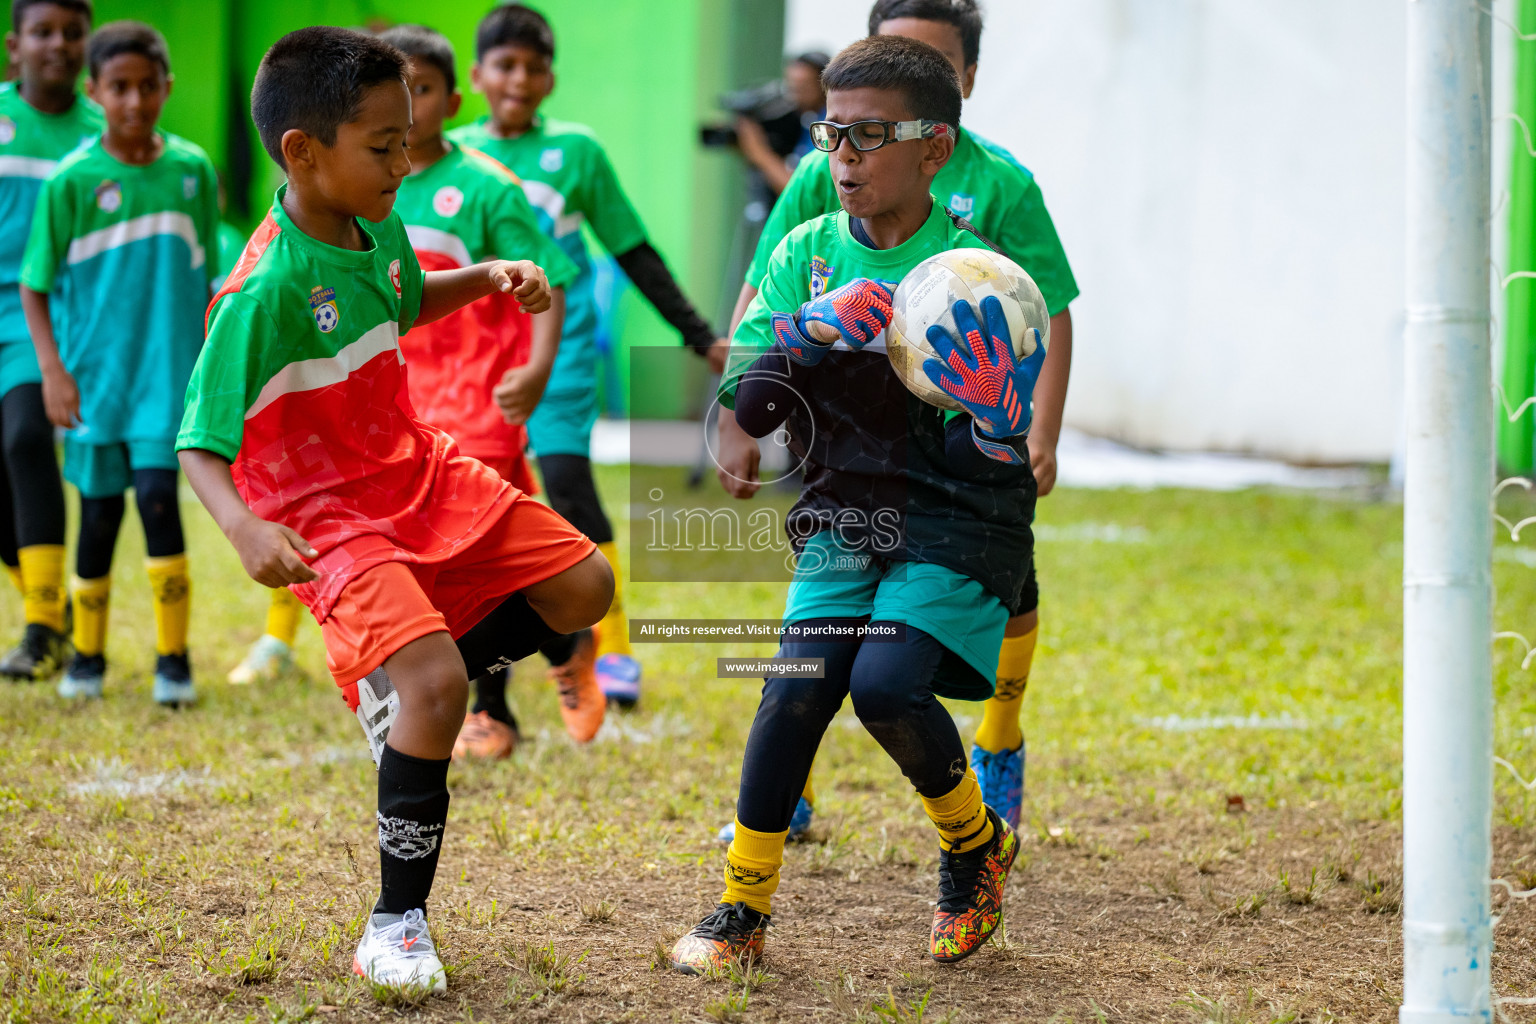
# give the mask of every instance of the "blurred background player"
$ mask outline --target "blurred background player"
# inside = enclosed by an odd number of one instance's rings
[[[125,509],[124,492],[132,486],[143,527],[156,626],[154,701],[167,706],[190,703],[195,697],[187,650],[190,583],[178,504],[175,441],[190,374],[203,342],[203,322],[217,248],[217,189],[215,169],[200,147],[155,127],[172,85],[166,44],[156,29],[126,20],[101,27],[87,44],[88,94],[103,107],[107,128],[99,140],[70,154],[44,184],[23,260],[22,301],[42,372],[44,399],[51,422],[66,429],[63,473],[81,492],[81,523],[73,590],[75,655],[58,687],[64,697],[100,697],[106,664],[104,655],[113,553]],[[57,337],[53,329],[50,293],[61,279],[68,284]]]
[[[567,310],[560,349],[543,398],[526,423],[551,506],[595,541],[621,578],[612,526],[598,498],[590,462],[591,431],[597,415],[596,348],[597,313],[593,267],[580,231],[584,221],[636,287],[694,351],[723,367],[725,343],[710,357],[718,337],[689,302],[645,234],[645,230],[620,185],[606,154],[587,126],[540,117],[537,110],[554,89],[555,39],[544,16],[522,4],[505,4],[490,11],[477,27],[474,83],[491,108],[488,117],[450,132],[452,140],[482,150],[511,169],[521,180],[546,229],[581,271],[577,280],[567,291]],[[584,636],[572,663],[552,670],[563,691],[581,700],[591,687],[625,707],[638,701],[641,667],[630,651],[627,620],[619,595],[593,636]]]
[[[24,634],[19,644],[0,658],[0,675],[16,679],[48,679],[62,669],[68,659],[64,581],[65,506],[54,443],[54,433],[43,403],[40,368],[22,310],[19,284],[22,259],[42,183],[65,155],[100,132],[104,123],[99,107],[80,95],[77,88],[93,11],[87,0],[14,0],[11,6],[12,30],[5,35],[9,65],[20,73],[18,80],[0,85],[0,452],[0,557],[23,596]]]
[[[1034,176],[1007,151],[966,128],[960,132],[953,156],[933,180],[932,193],[1034,278],[1052,314],[1049,352],[1035,394],[1035,416],[1028,443],[1040,497],[1050,494],[1056,478],[1056,455],[1071,363],[1072,327],[1069,305],[1079,291]],[[970,756],[988,802],[1014,827],[1019,823],[1024,783],[1026,745],[1019,720],[1038,635],[1038,585],[1030,565],[1024,610],[1009,620],[1000,652],[995,694],[986,704]],[[927,43],[948,57],[960,76],[963,97],[969,98],[975,80],[983,22],[975,0],[880,0],[871,9],[868,26],[871,35],[900,35]],[[738,321],[759,289],[774,247],[797,224],[840,208],[839,188],[826,155],[814,153],[802,161],[769,216],[735,310]],[[719,480],[737,498],[749,498],[758,488],[758,443],[740,430],[729,410],[720,411]],[[812,820],[813,790],[809,785],[796,817],[795,836],[802,835]],[[720,840],[729,842],[732,823],[721,829]]]
[[[454,51],[445,36],[423,26],[403,25],[380,36],[411,59],[412,128],[408,140],[412,173],[401,185],[395,207],[424,270],[463,268],[507,252],[542,266],[553,294],[550,309],[531,316],[505,295],[491,295],[403,336],[400,344],[408,365],[409,394],[418,416],[454,437],[462,453],[480,460],[528,495],[538,491],[525,457],[525,423],[542,396],[558,352],[565,309],[565,289],[576,281],[579,270],[542,229],[515,175],[487,155],[445,139],[442,125],[457,113],[463,97],[457,88]],[[517,742],[516,722],[505,700],[505,667],[476,689],[477,696],[454,748],[454,757],[506,757]],[[561,710],[568,732],[581,743],[590,740],[601,725],[605,703],[599,693],[561,695]],[[553,663],[569,662],[574,651],[563,638],[544,650]],[[556,666],[560,683],[574,684],[576,675]]]
[[[397,338],[498,290],[539,313],[551,299],[541,269],[529,262],[496,261],[424,274],[392,206],[410,167],[404,148],[412,117],[405,56],[371,35],[318,26],[285,35],[263,57],[252,89],[252,115],[264,147],[288,178],[209,314],[207,342],[190,385],[178,447],[190,483],[255,580],[269,587],[291,585],[320,622],[332,675],[363,726],[378,769],[377,813],[381,890],[354,957],[353,970],[389,994],[444,992],[448,980],[424,917],[448,820],[448,762],[466,710],[469,679],[598,621],[612,598],[612,571],[588,538],[477,460],[460,456],[452,438],[413,415]]]

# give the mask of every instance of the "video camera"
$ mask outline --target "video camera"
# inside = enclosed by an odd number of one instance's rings
[[[783,157],[793,152],[802,132],[801,116],[796,106],[786,93],[782,80],[776,79],[761,86],[727,93],[719,97],[719,106],[726,111],[750,118],[762,125],[773,150]],[[737,132],[732,124],[703,125],[700,132],[701,143],[708,147],[734,147],[738,144]]]

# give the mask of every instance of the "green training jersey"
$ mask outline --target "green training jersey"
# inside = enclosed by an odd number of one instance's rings
[[[451,151],[401,184],[394,210],[404,224],[414,252],[425,271],[454,269],[493,259],[527,259],[542,266],[551,287],[569,288],[579,275],[576,267],[553,239],[543,232],[515,174],[485,154],[454,144]],[[501,460],[520,456],[526,446],[526,428],[506,423],[491,393],[509,369],[527,362],[531,349],[531,318],[511,296],[496,294],[481,299],[401,338],[401,348],[409,365],[410,398],[421,418],[455,437],[463,453],[480,459]]]
[[[247,239],[246,234],[227,222],[221,221],[217,230],[218,255],[215,264],[215,276],[212,286],[215,290],[221,289],[243,252]]]
[[[80,95],[70,109],[62,114],[47,114],[38,110],[22,99],[16,82],[0,83],[0,342],[31,343],[20,304],[19,291],[21,263],[42,182],[53,173],[60,159],[102,131],[106,123],[98,106]]]
[[[369,248],[360,252],[328,245],[301,232],[282,208],[285,186],[210,308],[207,342],[190,383],[177,448],[205,449],[230,461],[234,483],[255,515],[297,530],[319,554],[311,563],[320,579],[290,588],[324,622],[343,588],[360,574],[387,561],[430,563],[446,560],[476,542],[510,505],[517,494],[484,464],[460,455],[451,437],[416,417],[407,395],[407,369],[398,341],[419,316],[425,278],[396,214],[377,224],[358,222]]]
[[[961,132],[953,154],[929,187],[934,196],[957,215],[969,221],[995,248],[1018,263],[1036,282],[1053,316],[1066,308],[1080,293],[1034,176],[1002,148],[966,129]],[[826,152],[813,151],[802,159],[771,211],[745,279],[747,284],[760,288],[770,258],[779,242],[798,224],[842,209]]]
[[[55,332],[62,363],[75,379],[80,393],[80,423],[69,436],[84,444],[173,439],[181,419],[183,395],[203,340],[203,314],[207,307],[217,251],[217,182],[213,166],[199,146],[165,133],[163,152],[149,165],[127,165],[110,154],[100,138],[68,155],[43,185],[23,259],[20,284],[37,292],[61,291],[53,300]]]
[[[840,339],[815,367],[791,369],[800,398],[785,421],[789,449],[805,463],[803,489],[785,524],[794,543],[822,530],[834,530],[842,544],[890,559],[940,564],[977,580],[1018,614],[1032,556],[1031,523],[1036,489],[1031,468],[995,462],[976,451],[970,438],[971,418],[926,404],[909,391],[890,367],[883,331],[857,352]],[[991,248],[970,226],[936,201],[926,221],[909,240],[891,249],[873,249],[853,237],[847,213],[826,214],[792,229],[773,252],[761,289],[737,329],[719,391],[722,404],[732,408],[742,376],[773,344],[772,313],[794,311],[811,299],[860,278],[897,282],[923,259],[955,248]],[[946,451],[960,451],[975,457],[958,464]]]
[[[546,391],[550,396],[590,392],[596,385],[596,336],[598,324],[593,268],[580,229],[585,222],[610,254],[623,254],[646,241],[645,229],[620,185],[609,158],[589,128],[578,124],[539,117],[527,132],[512,139],[493,135],[488,117],[450,132],[452,140],[480,150],[506,166],[521,180],[527,197],[538,212],[542,229],[553,238],[578,269],[578,278],[567,290],[567,306],[560,350]]]

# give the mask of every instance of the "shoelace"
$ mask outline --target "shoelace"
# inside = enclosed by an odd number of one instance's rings
[[[973,907],[976,885],[987,855],[994,844],[990,842],[974,850],[963,853],[941,851],[940,862],[940,894],[937,904],[939,909],[947,913],[961,913]]]
[[[385,944],[401,955],[411,958],[419,958],[429,955],[435,955],[435,950],[425,921],[423,909],[414,909],[406,912],[399,922],[379,929],[378,934]],[[414,936],[407,937],[412,932],[416,932]]]
[[[580,702],[578,681],[575,670],[564,666],[554,668],[559,698],[563,706],[569,709],[574,709],[578,707]]]
[[[717,939],[728,939],[750,935],[762,921],[744,902],[733,904],[721,904],[692,929],[691,934]]]

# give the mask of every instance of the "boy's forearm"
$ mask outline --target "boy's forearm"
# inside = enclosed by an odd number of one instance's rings
[[[488,272],[488,264],[478,264],[473,266],[425,273],[420,310],[415,323],[422,324],[433,322],[468,304],[493,293],[496,289]]]
[[[1069,308],[1051,317],[1049,348],[1034,390],[1032,436],[1054,447],[1059,439],[1069,379],[1072,353],[1072,322]]]
[[[207,449],[181,449],[177,454],[181,468],[194,492],[225,535],[229,537],[240,522],[254,515],[234,485],[230,469],[230,463],[221,456]]]
[[[36,291],[23,285],[20,289],[21,303],[28,330],[36,350],[40,367],[44,372],[63,368],[51,322],[50,298],[48,294]]]
[[[565,292],[563,288],[553,288],[551,295],[551,307],[543,313],[532,316],[532,341],[530,355],[526,365],[531,369],[546,375],[551,371],[558,351],[565,311]]]
[[[680,334],[685,345],[703,355],[714,343],[717,335],[683,293],[674,276],[654,248],[646,241],[623,253],[615,254],[615,260],[634,285],[670,326]]]

